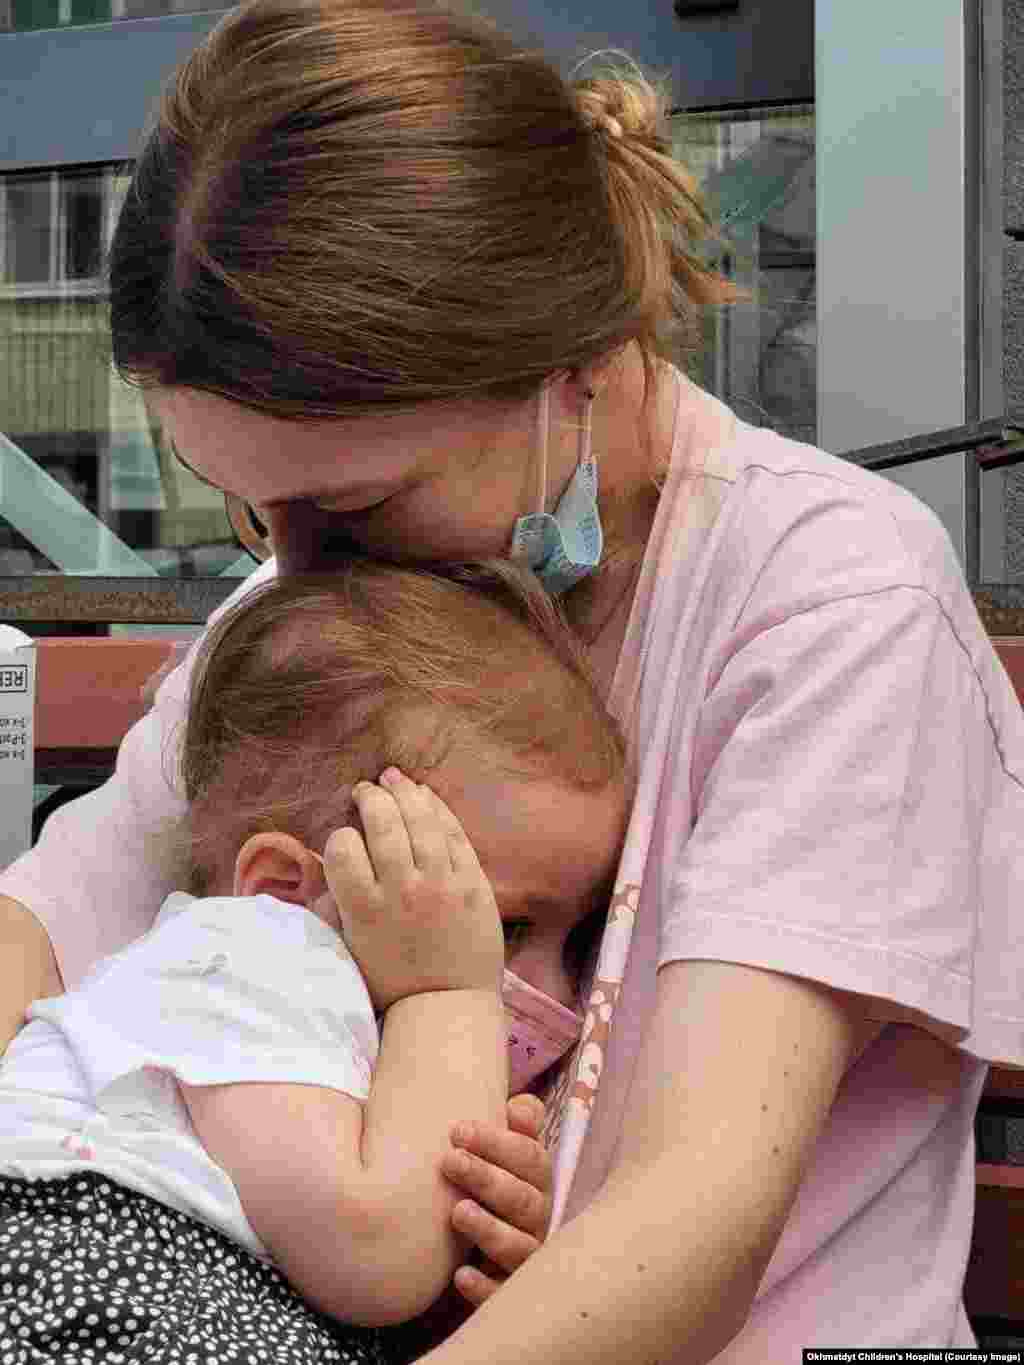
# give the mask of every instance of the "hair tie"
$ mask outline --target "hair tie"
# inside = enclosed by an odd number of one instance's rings
[[[623,130],[621,124],[615,117],[605,113],[600,115],[595,121],[595,125],[605,132],[607,135],[615,140],[620,140],[623,136]]]

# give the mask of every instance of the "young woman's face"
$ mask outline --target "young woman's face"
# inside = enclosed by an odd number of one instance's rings
[[[306,423],[282,420],[196,390],[165,389],[152,392],[147,400],[180,458],[204,480],[252,505],[269,529],[282,574],[330,569],[331,556],[351,547],[398,561],[478,559],[507,554],[515,517],[532,510],[537,405],[532,401],[509,408],[478,404],[436,409],[427,422],[420,413]],[[553,449],[552,475],[557,476],[558,457]]]
[[[625,788],[617,782],[598,792],[584,792],[550,780],[511,778],[487,772],[460,772],[452,765],[427,779],[456,813],[490,881],[505,928],[508,968],[523,980],[573,1009],[577,1004],[578,985],[567,950],[569,935],[592,911],[605,911],[623,840],[629,805]]]

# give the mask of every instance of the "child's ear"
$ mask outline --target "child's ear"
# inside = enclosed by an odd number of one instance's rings
[[[283,901],[308,906],[324,892],[325,880],[321,864],[301,842],[288,834],[272,832],[253,835],[244,843],[236,858],[233,895],[270,894]]]

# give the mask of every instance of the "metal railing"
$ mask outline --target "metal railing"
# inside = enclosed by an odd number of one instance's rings
[[[960,455],[962,459],[959,505],[953,508],[934,508],[946,525],[961,555],[965,576],[972,592],[981,591],[1004,599],[1007,605],[1024,608],[1024,585],[982,581],[982,525],[981,480],[986,473],[1024,463],[1024,417],[1009,414],[1001,418],[979,421],[844,453],[843,458],[879,474],[892,474],[944,457]],[[922,497],[920,487],[913,490]]]
[[[60,574],[0,576],[0,619],[14,623],[39,622],[193,625],[202,623],[237,585],[237,577],[176,577]],[[965,575],[972,591],[984,593],[995,605],[1024,611],[1024,585],[981,580],[981,480],[983,473],[1024,463],[1024,419],[1011,414],[999,419],[991,419],[846,452],[842,458],[883,475],[952,455],[962,456],[962,500],[957,512],[960,523],[952,528],[960,542]],[[76,504],[75,516],[91,516]]]

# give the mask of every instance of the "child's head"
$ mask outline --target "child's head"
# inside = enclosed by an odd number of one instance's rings
[[[358,822],[350,789],[391,765],[432,786],[459,817],[494,888],[509,943],[508,963],[526,981],[565,1003],[573,1003],[578,951],[586,946],[588,917],[603,916],[623,834],[629,799],[624,743],[590,679],[581,652],[546,594],[505,563],[464,570],[461,579],[356,559],[331,576],[277,581],[253,592],[210,631],[196,663],[181,757],[188,812],[191,890],[199,894],[282,890],[284,883],[235,874],[240,849],[256,834],[286,834],[319,852],[333,829]],[[308,901],[308,883],[303,890],[284,897]]]

